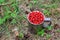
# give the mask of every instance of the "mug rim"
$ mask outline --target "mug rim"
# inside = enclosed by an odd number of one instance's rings
[[[38,25],[43,24],[44,20],[40,23],[39,24],[35,24],[31,22],[29,19],[29,16],[32,12],[40,12],[43,16],[45,20],[45,16],[42,12],[38,11],[33,11],[31,12],[29,12],[27,16],[27,19],[29,22],[30,23],[34,25]]]

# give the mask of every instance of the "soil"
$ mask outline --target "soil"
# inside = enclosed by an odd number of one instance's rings
[[[22,24],[25,24],[20,28],[20,32],[21,30],[24,34],[24,38],[20,39],[22,38],[16,37],[16,35],[12,32],[11,32],[9,37],[8,38],[7,34],[3,34],[1,38],[0,36],[0,40],[60,40],[60,32],[57,32],[57,30],[60,30],[60,12],[60,8],[56,9],[54,9],[53,10],[55,13],[55,10],[57,10],[59,13],[58,15],[53,14],[50,16],[48,17],[52,19],[51,20],[53,28],[51,31],[47,31],[47,32],[43,37],[36,35],[34,30],[36,29],[30,28],[31,27],[28,22],[29,21],[23,20],[22,19]],[[23,4],[19,5],[19,7],[24,6],[20,9],[24,10],[24,11],[26,14],[27,15],[30,11],[30,7],[28,5],[30,1],[30,0],[26,1],[21,3]],[[46,37],[47,33],[50,34],[51,37],[48,39]],[[31,11],[36,10],[42,10],[37,7],[34,8],[38,8],[36,9],[31,9]],[[8,25],[11,27],[10,31],[12,28],[12,31],[14,26]],[[26,3],[25,4],[25,2],[26,2]],[[25,9],[25,8],[26,8],[27,9]],[[34,25],[34,27],[35,27],[35,26]],[[33,30],[32,31],[32,29],[33,29]]]

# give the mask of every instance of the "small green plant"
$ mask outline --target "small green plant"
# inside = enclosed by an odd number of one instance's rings
[[[60,32],[60,29],[57,29],[56,32]]]
[[[47,29],[48,30],[52,30],[53,27],[52,26],[48,26],[47,28],[43,28],[40,26],[39,25],[36,29],[36,31],[37,35],[44,36],[45,34],[45,30]]]
[[[45,30],[46,29],[40,28],[39,25],[36,29],[37,35],[44,36]]]
[[[44,36],[44,32],[45,34],[44,30],[41,30],[36,33],[39,34],[37,35]]]
[[[51,13],[47,10],[43,10],[43,12],[44,14],[49,16]]]
[[[46,37],[47,40],[52,36],[49,34],[47,34]]]
[[[48,26],[47,29],[48,30],[52,30],[53,27],[52,26]]]
[[[24,34],[23,33],[19,33],[19,37],[22,38],[24,37]]]
[[[37,0],[33,0],[34,4],[38,3],[37,2]]]

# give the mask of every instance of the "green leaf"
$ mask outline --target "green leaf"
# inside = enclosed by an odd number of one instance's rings
[[[32,7],[33,5],[34,4],[30,3],[29,6]]]
[[[24,34],[23,33],[19,33],[19,37],[22,38],[24,37]]]
[[[46,36],[47,40],[48,39],[52,36],[48,34]]]
[[[43,10],[43,12],[44,14],[49,16],[50,14],[51,13],[47,10]]]
[[[5,11],[9,12],[8,11],[10,10],[9,6],[4,6]]]
[[[34,4],[37,3],[37,0],[33,0]]]
[[[23,13],[23,18],[26,19],[27,19],[26,15],[24,14]]]
[[[43,10],[43,13],[46,14],[49,12],[47,10]]]
[[[36,30],[38,33],[41,29],[42,30],[41,26],[37,26]]]
[[[15,13],[11,13],[11,16],[15,18],[17,17],[17,14]]]
[[[0,3],[2,3],[6,0],[0,0]]]
[[[47,28],[48,30],[52,30],[52,26],[48,26]]]
[[[40,4],[39,5],[40,8],[44,8],[44,5]]]
[[[38,35],[44,36],[44,32],[45,33],[43,29],[42,30],[37,32]]]
[[[10,18],[10,15],[8,15],[3,18],[4,21],[9,18]]]
[[[11,22],[11,23],[15,24],[17,22],[14,18]]]
[[[3,21],[0,17],[0,25],[3,24]]]
[[[60,29],[57,29],[56,32],[60,32]]]

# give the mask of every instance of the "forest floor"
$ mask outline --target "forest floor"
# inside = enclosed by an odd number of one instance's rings
[[[29,0],[28,2],[27,0],[24,1],[24,0],[22,0],[20,1],[20,0],[18,0],[21,3],[19,4],[19,9],[20,9],[24,11],[20,11],[25,14],[24,15],[27,15],[29,13],[29,11],[39,10],[39,11],[43,11],[43,10],[50,10],[46,12],[49,13],[50,12],[50,14],[45,14],[46,17],[51,18],[52,26],[53,28],[51,30],[46,30],[46,32],[44,36],[39,36],[39,35],[34,34],[35,31],[34,31],[34,28],[35,26],[33,26],[33,29],[31,25],[30,26],[27,20],[24,19],[22,20],[22,24],[21,25],[22,25],[22,27],[20,27],[20,30],[18,31],[23,32],[24,34],[27,34],[27,35],[25,35],[25,37],[21,38],[16,37],[16,35],[12,32],[10,33],[9,37],[5,34],[2,35],[2,37],[0,38],[0,40],[60,40],[60,8],[59,7],[60,7],[60,3],[58,3],[58,7],[57,8],[48,8],[46,6],[50,6],[46,4],[53,4],[53,3],[50,2],[51,2],[46,0],[46,1],[40,1],[38,0],[38,2],[40,2],[42,5],[45,5],[45,6],[42,6],[43,8],[39,7],[40,5],[38,5],[38,3],[35,4],[33,3],[34,2]],[[8,26],[9,30],[13,30],[13,28],[15,28],[15,27],[19,28],[18,26],[20,26],[20,24],[19,23],[16,25],[14,24],[14,25],[12,25],[7,22],[5,25],[9,25],[9,27]],[[31,3],[34,5],[31,5]],[[29,36],[26,38],[26,36]],[[54,5],[56,5],[54,4]],[[50,5],[51,6],[51,5]],[[46,7],[46,8],[45,7]],[[46,9],[47,8],[47,9]],[[27,11],[28,11],[28,12]],[[44,12],[45,13],[45,12]],[[21,16],[21,15],[20,15]]]

